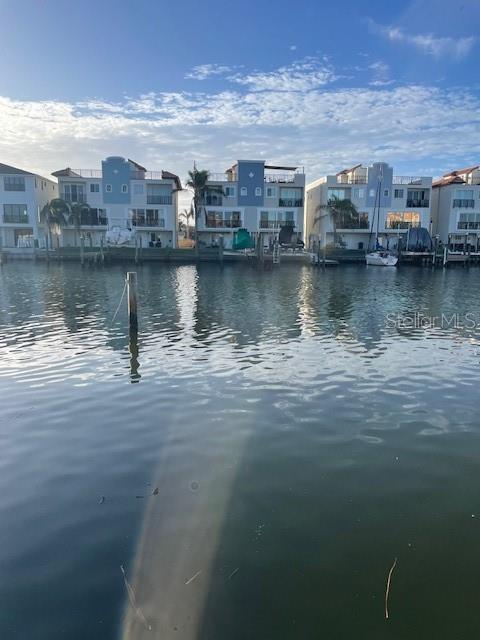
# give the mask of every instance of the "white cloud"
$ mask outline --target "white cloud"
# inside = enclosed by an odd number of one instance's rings
[[[45,173],[67,166],[82,168],[98,168],[102,158],[112,154],[131,157],[151,169],[165,168],[183,177],[194,162],[215,172],[223,170],[239,157],[251,157],[306,166],[309,180],[357,161],[386,160],[394,164],[405,163],[413,173],[434,166],[438,175],[451,166],[471,158],[472,150],[480,147],[480,99],[468,90],[444,90],[438,87],[405,86],[374,88],[315,89],[308,91],[223,91],[215,93],[151,93],[114,102],[94,98],[80,102],[26,101],[0,97],[0,161]]]
[[[408,33],[398,27],[380,25],[371,20],[368,21],[372,30],[376,33],[378,33],[392,42],[398,42],[413,46],[425,54],[430,55],[436,58],[447,57],[458,60],[463,58],[469,54],[476,42],[477,38],[473,36],[455,38],[443,36],[436,36],[430,33],[422,34],[416,34]]]
[[[227,66],[229,65],[218,64],[204,64],[193,67],[185,76],[186,79],[203,80],[213,76],[224,76],[225,74],[233,72],[237,67]]]
[[[231,81],[247,87],[252,91],[308,91],[325,85],[338,79],[333,69],[324,58],[306,57],[289,65],[283,66],[273,71],[254,71],[249,73],[237,74],[228,77]]]
[[[389,65],[382,61],[376,61],[368,66],[368,69],[373,72],[373,78],[369,84],[377,87],[386,86],[392,84],[394,81],[390,79],[390,70]]]
[[[292,51],[298,50],[297,49],[297,45],[292,45],[288,48]]]

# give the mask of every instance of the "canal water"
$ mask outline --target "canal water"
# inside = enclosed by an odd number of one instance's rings
[[[475,638],[480,632],[478,577],[480,573],[480,439],[478,389],[480,382],[480,271],[349,267],[327,270],[285,265],[262,273],[244,266],[139,265],[139,341],[129,341],[124,300],[115,318],[124,285],[123,267],[82,268],[72,264],[48,265],[11,262],[0,269],[0,638],[26,640],[148,638],[199,640],[376,639]],[[389,619],[385,617],[386,580],[396,558],[388,596]]]

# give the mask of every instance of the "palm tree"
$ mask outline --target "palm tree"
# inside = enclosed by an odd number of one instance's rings
[[[203,209],[205,209],[205,201],[207,194],[214,193],[223,194],[223,189],[219,186],[208,185],[209,175],[210,175],[208,170],[198,170],[195,166],[193,171],[189,171],[189,179],[185,185],[193,192],[194,231],[195,249],[198,254],[198,220]]]
[[[324,217],[329,216],[332,220],[334,236],[334,244],[336,247],[337,241],[337,226],[339,221],[347,219],[347,220],[351,221],[355,219],[359,220],[359,212],[353,203],[348,199],[340,199],[333,195],[328,201],[327,204],[318,205],[316,208],[316,212],[324,211],[323,215],[316,217],[313,222],[314,228]]]
[[[66,218],[67,220],[67,224],[74,226],[75,230],[75,247],[77,244],[77,238],[80,233],[82,223],[82,219],[90,213],[91,207],[86,203],[73,203],[69,206],[66,202],[65,204],[69,207],[69,211]]]
[[[195,216],[193,205],[191,205],[189,210],[185,209],[179,214],[179,218],[185,219],[185,223],[181,223],[185,231],[186,235],[187,239],[188,238],[189,232],[189,220],[191,219],[193,220]]]
[[[57,245],[60,229],[67,224],[69,215],[71,214],[71,206],[64,200],[59,198],[55,198],[45,205],[40,212],[40,223],[46,226],[47,233],[48,245],[52,248],[52,232],[57,236]]]

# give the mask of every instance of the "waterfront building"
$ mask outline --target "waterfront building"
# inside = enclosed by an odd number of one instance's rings
[[[306,190],[306,224],[305,233],[307,245],[311,248],[315,246],[333,245],[335,232],[334,222],[325,207],[334,197],[343,200],[349,200],[355,205],[359,216],[346,215],[341,219],[335,221],[337,245],[345,249],[367,250],[377,229],[377,221],[380,241],[385,248],[394,249],[402,236],[405,241],[411,227],[422,227],[431,232],[431,197],[432,177],[394,176],[392,167],[386,163],[380,162],[367,167],[360,164],[341,171],[334,175],[327,175],[307,185]]]
[[[102,161],[102,169],[75,169],[67,168],[52,173],[58,180],[59,196],[70,204],[85,203],[90,206],[82,215],[80,231],[91,246],[98,246],[107,232],[119,231],[119,235],[129,236],[144,247],[154,246],[175,247],[177,235],[178,193],[181,188],[180,179],[174,174],[167,171],[149,171],[131,159],[115,156],[111,156]],[[62,230],[61,246],[71,246],[77,244],[77,231],[72,224]]]
[[[0,163],[0,247],[9,251],[27,254],[33,252],[34,247],[38,245],[42,234],[39,227],[39,214],[44,205],[52,199],[58,197],[57,184],[53,181],[37,174],[15,167]]]
[[[265,164],[263,160],[239,160],[225,172],[220,174],[210,174],[207,186],[212,187],[211,192],[206,194],[198,224],[199,244],[205,246],[216,245],[221,236],[227,249],[235,246],[235,237],[240,229],[246,229],[254,240],[262,236],[265,246],[271,245],[277,237],[282,227],[292,227],[292,242],[303,240],[304,230],[304,200],[305,174],[296,167]]]
[[[432,195],[434,219],[435,220],[434,231],[443,243],[448,245],[452,251],[473,251],[478,252],[480,248],[480,165],[455,170],[445,174],[433,183]]]

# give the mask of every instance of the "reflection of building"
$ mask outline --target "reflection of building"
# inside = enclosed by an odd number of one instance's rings
[[[328,244],[333,243],[334,224],[326,209],[318,209],[319,205],[325,207],[332,198],[351,201],[358,211],[358,215],[345,215],[336,221],[337,239],[345,249],[367,249],[371,230],[375,232],[377,227],[384,244],[388,243],[390,247],[396,246],[399,236],[406,236],[410,227],[423,227],[430,230],[430,194],[432,181],[431,177],[414,177],[394,176],[392,167],[385,163],[375,163],[367,168],[361,164],[332,175],[326,176],[307,185],[306,216],[306,242],[311,245],[319,240]]]
[[[480,222],[480,165],[470,167],[449,172],[433,184],[432,196],[434,216],[436,224],[434,232],[439,235],[442,242],[449,244],[452,250],[479,250]]]
[[[57,184],[38,175],[0,163],[0,245],[5,248],[33,248],[38,240],[39,214],[44,205],[50,200],[57,197]]]
[[[82,214],[81,227],[83,235],[87,237],[94,246],[98,246],[107,229],[117,228],[135,231],[135,236],[141,238],[143,246],[160,243],[163,247],[176,245],[177,210],[177,192],[181,187],[179,177],[166,171],[150,172],[132,160],[114,156],[102,161],[102,170],[74,170],[67,168],[56,172],[52,175],[58,178],[60,197],[70,203],[88,203],[90,210]],[[62,232],[64,246],[76,244],[76,231],[72,226]]]
[[[213,189],[205,196],[204,211],[198,220],[199,239],[208,245],[215,244],[221,235],[224,239],[225,246],[232,247],[236,231],[244,227],[255,238],[261,233],[266,245],[275,238],[282,226],[292,226],[294,240],[303,238],[304,222],[304,197],[305,175],[294,167],[288,167],[265,165],[264,161],[252,161],[240,160],[223,174],[210,174],[209,185]]]

